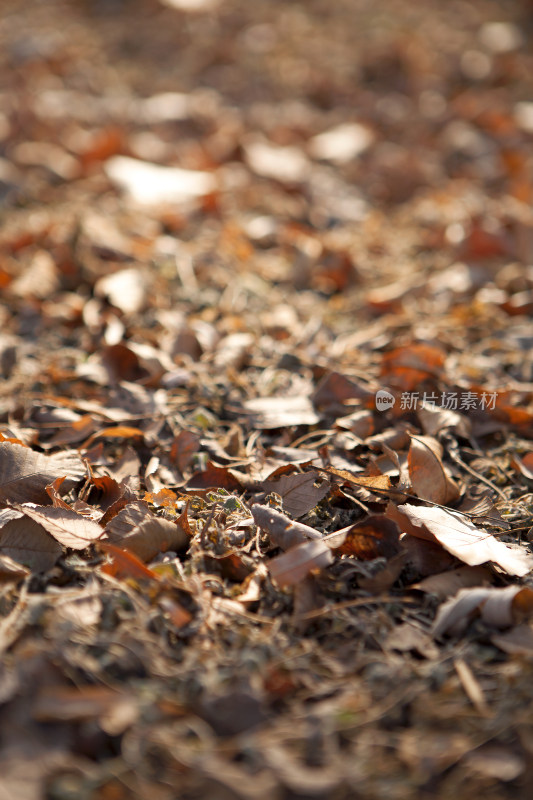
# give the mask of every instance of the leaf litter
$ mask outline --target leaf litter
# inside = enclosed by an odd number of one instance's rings
[[[531,159],[531,10],[523,0],[511,0],[498,10],[482,0],[463,14],[445,14],[435,1],[413,12],[410,2],[307,4],[138,0],[132,3],[65,4],[7,0],[0,27],[3,92],[0,107],[0,323],[0,734],[0,795],[19,798],[126,797],[344,798],[526,796],[530,788],[533,628],[531,622],[533,381]]]

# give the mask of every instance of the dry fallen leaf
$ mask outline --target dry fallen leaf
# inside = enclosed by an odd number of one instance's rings
[[[411,435],[410,445],[408,453],[408,469],[412,488],[419,498],[444,505],[449,505],[458,499],[460,493],[458,487],[449,474],[442,461],[443,448],[437,440],[432,437]]]
[[[479,713],[485,716],[489,716],[489,710],[487,702],[481,686],[475,675],[467,663],[461,657],[454,659],[454,666],[465,693],[473,705]]]
[[[351,161],[365,151],[372,143],[374,137],[371,131],[366,127],[357,123],[345,123],[315,136],[309,144],[309,151],[313,157],[330,161],[341,164]]]
[[[440,599],[445,599],[456,594],[461,589],[490,584],[492,577],[488,568],[480,566],[465,566],[432,575],[418,582],[411,585],[411,588],[420,590],[435,595]]]
[[[454,410],[430,404],[417,406],[417,414],[424,432],[428,436],[436,436],[440,431],[448,430],[468,440],[471,432],[471,424],[467,416],[461,414]]]
[[[328,482],[317,478],[312,472],[298,472],[288,475],[281,475],[277,477],[271,476],[260,485],[267,493],[274,492],[282,497],[284,510],[293,517],[301,517],[315,507],[330,491],[330,486]]]
[[[337,554],[354,556],[362,560],[370,560],[381,557],[391,558],[398,554],[400,550],[399,538],[400,532],[397,524],[384,515],[372,515],[346,528],[329,535],[327,539],[328,544]]]
[[[405,392],[414,392],[427,378],[437,378],[442,374],[445,358],[445,354],[442,348],[436,345],[431,345],[423,343],[415,343],[396,348],[384,354],[381,375],[389,381],[391,385]]]
[[[491,636],[491,641],[504,652],[511,654],[524,655],[524,656],[533,657],[533,628],[529,622],[516,626],[506,631],[496,633]]]
[[[142,561],[146,563],[152,560],[158,553],[170,550],[176,550],[180,551],[188,547],[190,538],[178,523],[157,516],[150,511],[146,503],[137,501],[129,504],[115,516],[106,526],[106,533],[111,543],[127,549],[138,557]]]
[[[515,470],[531,481],[533,481],[533,452],[529,452],[520,458],[517,456],[513,457],[511,464]]]
[[[360,400],[363,405],[366,406],[374,402],[374,393],[362,384],[357,383],[343,374],[336,372],[328,372],[319,382],[312,396],[313,404],[320,410],[325,409],[329,410],[338,408],[341,412],[346,410],[345,402],[349,400]]]
[[[38,692],[32,708],[32,714],[35,719],[41,722],[84,720],[98,720],[102,729],[113,735],[120,734],[134,723],[138,715],[137,704],[132,696],[105,686],[82,686],[78,687],[58,685],[45,687]]]
[[[347,483],[357,487],[372,491],[388,493],[397,491],[392,485],[388,475],[358,475],[354,472],[333,467],[322,468],[314,467],[311,469],[315,469],[322,474],[326,474],[337,480],[338,483]]]
[[[242,583],[242,590],[241,594],[237,595],[235,600],[243,604],[250,603],[254,603],[260,600],[262,588],[267,571],[265,564],[260,564],[255,570],[246,577]]]
[[[521,549],[513,549],[499,541],[482,529],[478,529],[465,517],[458,513],[435,507],[416,506],[409,504],[395,506],[390,502],[386,514],[398,523],[400,529],[413,536],[437,542],[455,557],[471,566],[492,562],[511,575],[524,576],[533,568],[533,556]]]
[[[309,526],[303,524],[292,520],[284,514],[270,507],[254,504],[251,509],[252,515],[255,522],[261,529],[267,532],[272,543],[283,550],[287,550],[297,544],[303,543],[310,539],[323,539],[322,534]]]
[[[63,552],[61,545],[51,536],[44,529],[39,523],[25,517],[21,512],[12,509],[0,510],[0,555],[5,556],[27,567],[33,572],[45,572],[54,565]]]
[[[91,626],[97,625],[101,619],[103,608],[103,603],[101,597],[102,591],[100,583],[92,576],[85,586],[74,589],[55,597],[53,601],[53,608],[52,625],[57,624],[61,625],[66,622],[69,627],[87,630]]]
[[[386,651],[395,650],[402,652],[414,651],[422,657],[432,659],[438,657],[439,651],[429,634],[414,625],[407,623],[402,623],[395,626],[387,636],[383,644]]]
[[[174,627],[181,628],[188,624],[192,619],[192,614],[173,598],[165,596],[159,599],[158,604]]]
[[[62,499],[60,495],[60,489],[64,481],[64,477],[59,477],[54,481],[50,484],[46,486],[46,491],[55,507],[59,507],[67,509],[72,507]]]
[[[104,573],[120,579],[126,579],[131,578],[138,581],[160,582],[161,578],[155,571],[146,567],[140,559],[128,550],[106,542],[99,543],[99,549],[110,556],[110,562],[104,564],[100,569]]]
[[[213,462],[208,461],[204,470],[193,473],[186,485],[187,489],[193,492],[209,489],[223,488],[230,492],[238,491],[242,488],[236,471],[223,467],[217,467]]]
[[[61,476],[65,476],[63,487],[66,492],[70,489],[84,476],[86,470],[78,454],[73,452],[67,451],[51,455],[45,455],[18,444],[0,441],[0,503],[31,502],[47,502],[48,498],[46,486]]]
[[[446,634],[458,635],[464,631],[474,616],[479,616],[488,626],[500,629],[508,628],[522,621],[533,613],[533,590],[527,587],[509,586],[504,588],[484,587],[469,588],[460,590],[456,595],[440,606],[433,627],[433,635],[438,638]]]
[[[285,553],[272,559],[268,565],[271,576],[281,587],[293,585],[301,581],[312,571],[322,569],[333,562],[333,554],[326,541],[309,541],[293,547]]]
[[[304,395],[294,397],[269,397],[255,398],[247,401],[243,404],[245,411],[252,416],[254,426],[264,430],[296,425],[312,425],[318,423],[320,418],[314,409],[310,399]]]
[[[508,783],[517,779],[526,772],[528,763],[527,759],[517,753],[513,747],[495,744],[485,744],[465,755],[464,765],[469,774],[480,774],[483,780],[492,782],[496,781]]]
[[[55,539],[63,546],[75,549],[83,549],[103,536],[104,532],[100,525],[92,520],[79,514],[74,510],[62,507],[46,506],[40,506],[30,503],[16,504],[16,509],[40,525]]]
[[[358,580],[358,584],[360,589],[373,595],[381,595],[389,591],[404,569],[407,560],[405,551],[401,550],[398,554],[388,559],[383,568],[367,576],[361,576]]]
[[[141,119],[150,124],[187,119],[191,111],[191,96],[184,93],[176,92],[162,92],[138,100],[133,111],[135,120]],[[202,4],[207,5],[206,0],[173,0],[176,5],[180,1],[185,5],[187,2],[191,4],[195,3],[199,6]],[[169,3],[173,1],[168,0]]]
[[[170,456],[182,474],[189,467],[194,455],[200,447],[201,437],[197,434],[191,431],[185,430],[181,430],[174,440],[171,449]]]
[[[163,4],[181,11],[190,12],[210,11],[214,9],[222,0],[160,0]]]
[[[111,273],[99,279],[95,284],[94,291],[96,296],[104,297],[114,306],[126,314],[133,314],[138,313],[145,307],[147,300],[147,280],[144,272],[136,268],[129,268]]]
[[[423,578],[448,571],[453,569],[456,564],[456,559],[437,542],[404,533],[401,537],[401,543],[406,555],[406,561],[419,577]]]
[[[0,586],[11,583],[17,584],[30,574],[30,571],[24,567],[21,563],[14,560],[7,555],[1,553],[0,556]],[[0,527],[0,553],[4,549],[2,541],[2,531]]]
[[[83,445],[84,449],[88,449],[94,441],[101,438],[120,439],[134,439],[132,440],[142,439],[144,435],[143,431],[135,427],[124,425],[116,426],[105,428],[94,433],[89,438]]]
[[[245,147],[246,160],[249,166],[256,174],[285,183],[298,183],[303,181],[308,177],[310,165],[305,155],[300,149],[291,146],[282,147],[263,141],[256,140],[248,143]]]
[[[180,202],[204,196],[216,190],[216,181],[214,176],[207,172],[187,170],[176,167],[168,167],[123,156],[114,156],[105,163],[105,169],[110,180],[118,185],[137,203],[149,205],[154,204]]]
[[[118,381],[126,382],[124,381],[134,382],[141,379],[146,375],[146,370],[143,369],[139,358],[132,348],[127,346],[122,343],[108,345],[99,352],[102,365],[107,373],[107,381],[112,383]],[[128,302],[126,295],[122,310],[127,311],[124,307]],[[119,307],[120,300],[117,300],[116,306]],[[118,298],[120,298],[120,292],[118,292]]]

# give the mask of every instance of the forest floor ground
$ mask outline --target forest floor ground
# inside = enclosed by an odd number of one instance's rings
[[[345,800],[526,799],[533,795],[533,446],[533,6],[529,2],[366,0],[203,0],[3,0],[0,15],[0,215],[0,800]]]

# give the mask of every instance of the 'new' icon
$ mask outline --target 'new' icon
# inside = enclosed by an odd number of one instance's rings
[[[375,404],[378,411],[383,411],[391,407],[395,404],[395,399],[393,395],[385,390],[378,390],[375,397]]]

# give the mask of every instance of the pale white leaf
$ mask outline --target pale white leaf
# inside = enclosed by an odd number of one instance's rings
[[[180,202],[208,195],[216,189],[216,180],[212,174],[204,171],[196,171],[183,169],[176,167],[168,167],[123,156],[115,156],[106,161],[105,168],[108,177],[117,184],[136,202],[148,205],[152,204]]]
[[[312,138],[309,147],[310,152],[313,157],[334,162],[340,164],[347,163],[361,154],[372,144],[374,137],[371,131],[366,127],[357,123],[345,123]]]
[[[285,183],[300,183],[308,177],[310,166],[309,162],[304,154],[299,148],[292,146],[283,147],[260,141],[251,141],[245,147],[245,157],[250,169],[258,175],[276,180]]]
[[[402,504],[395,509],[390,507],[388,513],[399,525],[402,530],[414,536],[437,542],[450,553],[471,566],[492,562],[511,575],[524,576],[533,568],[533,556],[522,549],[512,548],[499,541],[483,529],[478,529],[470,520],[458,513],[435,507],[416,506],[409,504]]]
[[[503,629],[510,627],[520,621],[526,616],[530,616],[533,611],[533,589],[514,585],[502,588],[488,587],[479,587],[463,589],[443,604],[438,611],[433,627],[433,636],[439,637],[447,633],[456,634],[462,633],[475,615],[479,615],[486,624],[494,628]]]
[[[45,572],[53,566],[62,553],[62,546],[45,531],[43,527],[14,509],[5,509],[0,512],[0,554],[28,567],[32,572]]]
[[[39,506],[31,503],[17,504],[16,509],[40,525],[58,542],[65,547],[76,549],[83,549],[103,536],[103,530],[100,525],[89,518],[82,516],[73,510],[68,508],[49,506]]]

